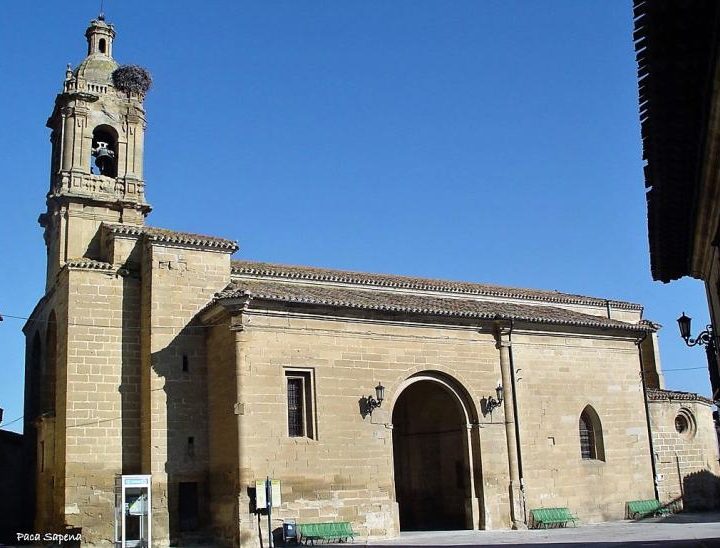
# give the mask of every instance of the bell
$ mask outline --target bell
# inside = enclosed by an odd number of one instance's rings
[[[95,156],[95,163],[99,170],[101,175],[105,175],[111,172],[112,165],[114,156],[114,152],[107,147],[107,143],[103,142],[97,142],[98,147],[92,150],[92,155]]]

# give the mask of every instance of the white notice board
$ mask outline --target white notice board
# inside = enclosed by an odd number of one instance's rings
[[[256,509],[262,509],[267,508],[265,484],[266,480],[256,480],[255,484],[256,494]],[[280,480],[271,480],[271,485],[272,507],[276,508],[281,506],[281,495]]]

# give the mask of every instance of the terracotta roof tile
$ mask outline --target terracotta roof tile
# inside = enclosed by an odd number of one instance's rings
[[[642,310],[642,306],[634,303],[596,298],[550,290],[525,289],[488,284],[433,279],[395,275],[366,273],[304,266],[296,266],[259,262],[238,260],[232,262],[232,273],[237,276],[245,275],[284,279],[333,282],[357,285],[428,291],[476,295],[505,298],[513,298],[569,304],[604,306],[608,304],[617,309]]]
[[[700,401],[707,404],[713,404],[712,400],[694,393],[679,391],[659,389],[648,388],[646,392],[648,400],[655,401]]]
[[[114,234],[138,236],[145,235],[149,240],[154,241],[204,247],[209,248],[226,250],[230,252],[235,252],[238,248],[237,242],[223,238],[158,228],[145,226],[128,225],[109,223],[103,223],[107,230]]]
[[[316,305],[337,308],[359,309],[384,312],[414,314],[485,320],[513,320],[585,327],[616,329],[638,332],[652,331],[652,327],[645,322],[633,324],[549,306],[519,304],[481,300],[472,297],[432,296],[393,291],[356,287],[350,287],[263,280],[242,279],[234,282],[224,291],[217,294],[216,300],[251,297],[251,299],[297,304]]]

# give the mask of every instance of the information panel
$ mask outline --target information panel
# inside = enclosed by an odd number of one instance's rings
[[[256,509],[267,509],[266,485],[265,487],[266,480],[256,480],[255,484],[256,492]],[[276,508],[281,506],[281,495],[280,480],[271,480],[271,489],[272,507]]]

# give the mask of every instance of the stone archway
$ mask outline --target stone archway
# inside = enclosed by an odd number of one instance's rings
[[[469,501],[473,500],[474,483],[468,426],[471,420],[467,409],[459,394],[443,379],[422,375],[408,380],[396,399],[392,412],[393,434],[393,449],[396,499],[399,505],[400,530],[443,530],[470,529],[477,522],[473,506]]]

